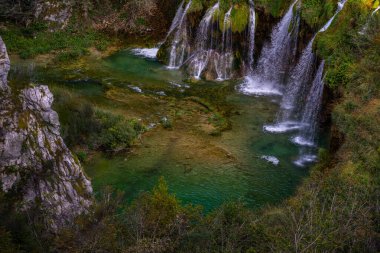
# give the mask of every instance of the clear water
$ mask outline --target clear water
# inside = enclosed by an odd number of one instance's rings
[[[190,96],[198,96],[230,111],[231,129],[223,132],[221,136],[212,136],[196,130],[196,121],[174,124],[173,130],[167,130],[157,127],[149,131],[129,154],[115,156],[111,157],[99,154],[93,156],[89,162],[84,165],[86,172],[92,180],[95,192],[110,184],[115,189],[124,191],[126,200],[131,201],[141,192],[151,190],[161,175],[168,181],[169,189],[183,202],[203,205],[206,213],[227,201],[241,200],[252,208],[258,208],[268,204],[276,204],[293,194],[300,182],[308,173],[308,167],[301,168],[294,165],[293,160],[299,156],[299,147],[290,141],[295,132],[276,134],[263,131],[264,124],[275,120],[281,98],[277,96],[256,97],[242,94],[237,89],[240,80],[233,82],[206,82],[188,83],[180,71],[170,70],[153,59],[134,55],[131,51],[126,50],[117,53],[103,60],[90,57],[74,68],[51,70],[36,67],[30,72],[21,61],[12,63],[15,68],[10,77],[15,81],[26,78],[39,83],[47,83],[54,88],[66,89],[80,95],[81,99],[92,102],[101,108],[149,120],[153,122],[166,113],[172,100],[181,101]],[[126,96],[125,102],[106,96],[106,85],[116,86],[119,90],[118,96]]]

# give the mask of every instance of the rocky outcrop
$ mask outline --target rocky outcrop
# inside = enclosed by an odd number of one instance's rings
[[[5,45],[2,41],[0,36],[0,91],[3,91],[8,90],[7,79],[8,73],[10,69],[10,62]]]
[[[9,61],[3,42],[0,37],[0,83],[2,88],[0,95],[0,190],[17,195],[19,210],[27,210],[31,208],[39,210],[49,228],[56,230],[70,223],[75,216],[87,211],[92,202],[92,188],[90,182],[83,173],[80,163],[72,154],[63,141],[60,135],[60,125],[57,113],[52,110],[53,96],[47,86],[32,87],[21,91],[19,97],[12,94],[6,80],[9,69]]]
[[[67,26],[72,15],[73,6],[73,2],[69,0],[59,1],[55,0],[45,1],[36,1],[36,5],[34,14],[36,19],[40,19],[48,22],[50,30],[62,29]]]

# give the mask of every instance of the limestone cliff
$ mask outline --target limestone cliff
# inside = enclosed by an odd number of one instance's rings
[[[34,87],[22,90],[19,97],[12,93],[7,83],[7,75],[10,68],[9,60],[4,43],[0,36],[0,173],[0,190],[20,196],[17,205],[19,210],[26,210],[30,208],[37,208],[43,216],[46,223],[51,229],[55,230],[70,223],[76,215],[86,211],[91,204],[92,187],[90,182],[83,173],[80,163],[69,151],[60,135],[60,126],[57,113],[52,110],[53,96],[47,86]]]

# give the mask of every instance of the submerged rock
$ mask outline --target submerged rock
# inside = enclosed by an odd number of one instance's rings
[[[40,86],[22,90],[19,97],[12,95],[6,79],[9,69],[9,59],[3,42],[0,38],[0,144],[0,190],[6,193],[12,191],[12,195],[17,193],[19,210],[37,209],[42,213],[47,226],[54,231],[71,223],[76,216],[87,211],[92,202],[92,187],[90,182],[84,174],[79,162],[66,146],[60,134],[60,125],[57,113],[51,108],[54,97],[47,86]]]

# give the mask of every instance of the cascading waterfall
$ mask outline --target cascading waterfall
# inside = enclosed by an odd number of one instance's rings
[[[323,89],[324,85],[323,81],[324,61],[322,61],[318,69],[311,88],[307,97],[307,100],[302,114],[302,118],[301,122],[304,126],[300,131],[298,135],[291,140],[296,143],[302,146],[315,146],[316,133],[317,123],[318,116],[321,109],[322,101]]]
[[[308,83],[310,83],[314,68],[315,55],[312,50],[312,48],[315,37],[309,42],[306,48],[303,52],[299,62],[292,72],[290,76],[290,81],[282,100],[281,106],[281,110],[278,116],[279,121],[285,123],[285,126],[292,128],[298,128],[297,124],[294,125],[294,121],[297,117],[296,113],[298,109],[296,105],[302,98]],[[281,132],[282,130],[281,126],[280,128]]]
[[[319,67],[308,96],[308,97],[303,113],[302,118],[302,122],[304,126],[300,131],[298,135],[292,138],[292,141],[297,144],[303,146],[300,150],[300,154],[299,158],[294,163],[299,166],[303,166],[308,163],[313,162],[318,158],[314,153],[314,149],[316,145],[316,138],[318,122],[318,117],[321,110],[323,90],[324,86],[323,74],[324,68],[324,61],[322,61]]]
[[[231,7],[224,17],[223,27],[222,44],[222,48],[220,53],[216,53],[216,57],[214,58],[215,68],[215,69],[217,73],[217,80],[225,80],[230,78],[233,59],[232,40],[231,21],[231,17],[232,7]]]
[[[282,19],[280,23],[273,29],[270,43],[264,46],[258,65],[256,69],[256,75],[261,79],[270,81],[274,82],[278,84],[283,83],[285,73],[286,69],[289,64],[291,59],[294,55],[296,43],[294,43],[294,38],[292,35],[298,33],[293,33],[293,31],[289,31],[289,28],[293,19],[293,9],[296,2],[294,2],[290,7],[286,14]],[[299,19],[300,18],[296,17],[296,23],[292,25],[292,29],[297,31],[299,26]]]
[[[211,50],[214,46],[214,42],[212,39],[213,35],[212,22],[214,14],[219,8],[219,2],[209,9],[201,21],[197,32],[196,43],[196,48],[194,54],[190,58],[189,66],[193,77],[200,79],[202,73],[209,61]]]
[[[332,22],[337,15],[343,8],[347,0],[341,0],[338,4],[337,10],[333,16],[317,33],[311,40],[306,48],[303,52],[299,62],[293,70],[286,88],[285,93],[282,99],[280,111],[277,116],[277,124],[264,126],[264,130],[271,132],[276,132],[280,133],[290,131],[297,130],[305,126],[299,120],[300,112],[299,107],[303,105],[302,101],[303,101],[307,92],[314,70],[314,65],[316,58],[312,50],[313,43],[318,33],[326,31],[330,26]]]
[[[256,15],[254,7],[254,3],[253,0],[250,0],[249,3],[250,7],[250,11],[249,30],[249,39],[248,58],[249,69],[252,73],[253,70],[254,58],[255,40],[256,22]]]
[[[192,1],[190,0],[184,9],[183,6],[184,2],[180,6],[173,21],[169,32],[167,36],[168,37],[175,31],[174,37],[171,46],[170,56],[169,63],[169,68],[177,69],[182,65],[185,58],[186,52],[189,47],[189,41],[187,29],[186,14],[192,3]]]
[[[268,44],[264,45],[258,65],[254,71],[250,71],[247,77],[244,85],[243,92],[247,93],[264,94],[274,94],[281,95],[281,86],[284,82],[287,67],[295,55],[297,43],[297,37],[300,19],[299,16],[299,11],[297,11],[297,15],[293,17],[293,9],[298,0],[295,0],[292,4],[283,18],[274,28],[271,34],[271,40]],[[249,62],[251,70],[253,66],[253,51],[254,35],[250,35],[251,40],[250,43]],[[293,29],[289,31],[289,26]]]
[[[323,89],[323,82],[324,60],[320,65],[313,80],[311,80],[313,75],[316,58],[312,50],[313,43],[317,34],[321,32],[325,32],[330,26],[334,19],[343,8],[347,0],[341,0],[338,4],[337,10],[333,17],[322,27],[312,39],[304,51],[298,63],[292,72],[284,95],[281,104],[280,111],[277,116],[277,124],[264,126],[264,130],[277,133],[298,130],[298,135],[292,138],[292,141],[298,145],[302,146],[300,150],[300,156],[294,163],[299,166],[303,166],[308,163],[313,162],[317,159],[315,153],[317,126],[318,118],[321,108]]]

